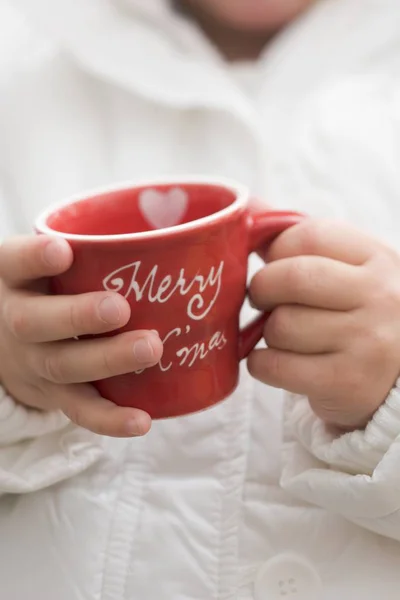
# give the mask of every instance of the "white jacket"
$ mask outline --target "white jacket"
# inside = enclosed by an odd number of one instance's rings
[[[243,366],[241,384],[230,400],[203,414],[156,423],[147,438],[131,440],[103,439],[72,426],[59,414],[40,415],[26,410],[2,393],[0,411],[0,600],[363,600],[400,599],[400,392],[396,387],[365,431],[334,438],[310,411],[306,398],[287,398],[251,379]],[[28,15],[1,50],[0,115],[1,235],[30,230],[33,217],[47,204],[81,190],[117,181],[178,173],[207,174],[237,178],[274,206],[298,209],[317,216],[343,218],[396,244],[400,227],[400,72],[400,0],[323,0],[272,44],[256,67],[228,67],[192,24],[173,14],[165,0],[11,0]]]

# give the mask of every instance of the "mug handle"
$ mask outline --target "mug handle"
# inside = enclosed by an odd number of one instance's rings
[[[305,216],[300,213],[287,211],[268,211],[259,213],[251,213],[248,217],[247,227],[249,232],[249,254],[260,250],[271,243],[278,235],[287,229],[299,223]],[[239,359],[240,361],[246,358],[262,338],[266,320],[268,319],[269,313],[262,313],[254,319],[239,332]]]

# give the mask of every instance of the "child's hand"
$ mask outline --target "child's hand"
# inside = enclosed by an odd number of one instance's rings
[[[266,256],[267,266],[252,280],[251,293],[253,302],[258,308],[273,311],[265,327],[265,339],[269,348],[254,351],[249,359],[249,368],[252,375],[270,385],[308,396],[312,410],[327,423],[348,429],[363,428],[385,399],[400,374],[400,258],[398,254],[378,241],[356,230],[341,224],[309,219],[283,233],[272,245]]]
[[[141,411],[128,408],[120,408],[99,396],[94,388],[86,382],[126,373],[155,365],[162,356],[162,342],[156,334],[144,331],[125,333],[110,338],[75,341],[74,337],[89,334],[99,334],[114,330],[126,324],[130,317],[130,306],[121,295],[102,292],[73,296],[45,296],[47,277],[67,271],[73,260],[72,251],[64,240],[53,241],[43,235],[10,239],[0,246],[0,381],[14,398],[25,405],[46,410],[61,409],[73,422],[96,433],[118,437],[126,437],[144,434],[150,429],[150,417]]]

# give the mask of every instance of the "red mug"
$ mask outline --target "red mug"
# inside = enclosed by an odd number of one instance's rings
[[[293,212],[251,211],[249,207],[249,193],[245,187],[229,181],[194,178],[177,178],[140,184],[124,185],[75,197],[50,208],[36,220],[36,232],[66,239],[72,247],[75,261],[67,272],[52,279],[52,291],[57,294],[76,294],[104,290],[121,293],[131,305],[131,318],[127,325],[112,334],[139,329],[156,330],[164,344],[164,354],[159,364],[147,370],[93,382],[102,396],[122,406],[130,406],[144,410],[154,419],[173,417],[193,413],[215,405],[231,394],[237,385],[240,361],[248,355],[262,337],[266,315],[261,315],[244,329],[239,330],[239,316],[246,294],[247,267],[249,254],[267,245],[280,233],[299,222],[301,215]]]

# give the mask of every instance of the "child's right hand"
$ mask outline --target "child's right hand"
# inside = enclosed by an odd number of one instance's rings
[[[162,357],[162,342],[155,333],[144,331],[129,332],[112,337],[76,341],[72,338],[88,334],[101,334],[124,326],[130,318],[129,303],[120,295],[107,292],[98,292],[73,296],[47,296],[47,278],[67,271],[73,261],[72,251],[67,242],[42,236],[28,236],[8,239],[0,247],[0,382],[19,403],[42,410],[61,410],[76,424],[99,434],[117,437],[128,437],[146,434],[151,426],[150,417],[145,413],[135,409],[118,407],[113,403],[101,397],[89,382],[138,370],[157,364]]]

